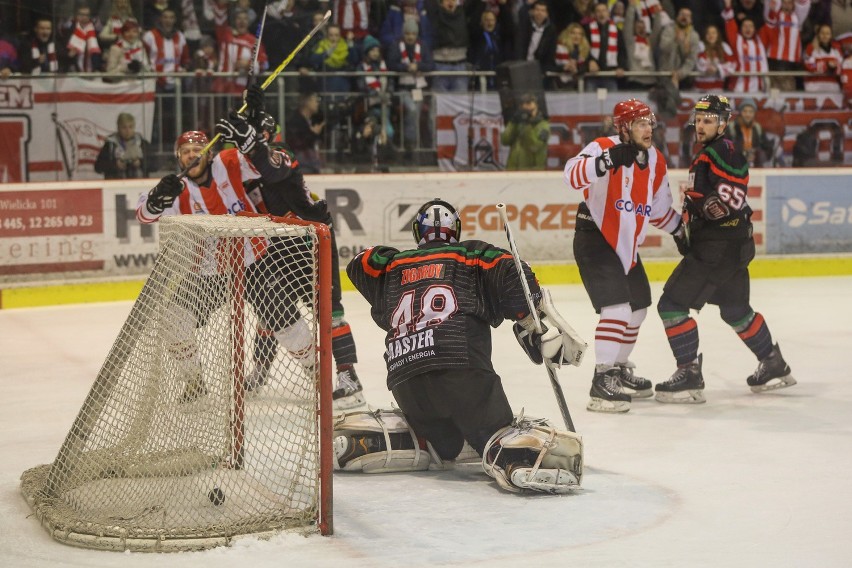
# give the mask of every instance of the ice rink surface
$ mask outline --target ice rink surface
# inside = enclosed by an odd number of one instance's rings
[[[375,476],[337,474],[334,480],[334,537],[282,534],[269,541],[242,539],[229,548],[178,554],[115,553],[78,549],[54,542],[31,514],[19,490],[19,475],[27,468],[53,460],[132,304],[120,303],[0,311],[2,395],[0,405],[0,566],[10,568],[56,566],[105,567],[323,567],[350,568],[458,566],[507,567],[546,566],[609,567],[847,567],[852,565],[852,419],[852,277],[821,278],[756,280],[752,284],[752,304],[766,319],[799,385],[770,393],[752,394],[744,381],[757,365],[753,356],[711,305],[698,315],[708,403],[701,405],[663,405],[650,400],[636,401],[627,415],[603,415],[585,411],[594,359],[591,349],[582,368],[564,368],[559,374],[575,424],[585,443],[586,466],[583,492],[567,496],[521,496],[502,492],[480,469],[467,466],[452,471]],[[494,331],[494,361],[515,410],[561,422],[545,369],[531,365],[517,344],[508,324]],[[372,407],[388,406],[392,398],[384,386],[383,335],[370,318],[367,304],[355,293],[345,293],[344,302],[361,357],[357,369]],[[639,373],[655,382],[667,379],[675,367],[659,318],[652,307],[633,355]],[[561,312],[590,343],[597,319],[580,285],[551,287]]]

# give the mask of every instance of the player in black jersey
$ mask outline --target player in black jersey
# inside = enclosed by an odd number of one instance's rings
[[[245,100],[249,119],[269,142],[270,148],[277,150],[276,154],[290,174],[269,184],[258,178],[248,190],[259,191],[268,212],[277,216],[292,214],[303,220],[321,222],[331,227],[332,221],[326,202],[310,192],[305,181],[296,156],[282,145],[272,141],[277,128],[274,118],[264,111],[264,92],[255,85],[246,90]],[[348,410],[365,405],[363,389],[354,367],[357,362],[356,346],[349,324],[345,321],[339,266],[339,257],[333,228],[331,232],[332,273],[332,350],[337,369],[337,383],[333,395],[334,410]],[[247,388],[252,389],[263,385],[268,379],[267,374],[276,353],[277,341],[267,330],[259,329],[255,338],[255,369],[247,379]]]
[[[483,459],[483,467],[504,488],[516,491],[522,488],[553,492],[579,484],[581,447],[575,434],[557,432],[556,454],[571,445],[569,465],[545,465],[533,474],[529,473],[544,446],[517,448],[510,441],[532,432],[526,440],[537,439],[528,423],[513,421],[513,413],[491,359],[491,330],[507,319],[518,321],[530,334],[517,332],[526,350],[554,365],[567,361],[573,346],[557,323],[545,316],[542,321],[547,329],[538,335],[512,254],[486,242],[476,240],[460,241],[461,224],[457,211],[445,201],[433,200],[420,207],[412,227],[417,249],[401,251],[387,246],[374,246],[357,255],[347,266],[348,277],[370,304],[373,321],[387,332],[384,356],[388,371],[387,384],[419,443],[428,442],[436,454],[432,463],[456,459],[466,441]],[[524,266],[524,276],[537,306],[542,292],[528,264]],[[352,457],[350,443],[337,452],[341,467]],[[382,456],[380,471],[400,471],[390,467]],[[369,442],[359,438],[361,457]],[[378,444],[390,438],[380,436]]]
[[[750,306],[750,284],[748,267],[755,254],[750,208],[746,200],[749,178],[748,165],[743,156],[724,135],[732,113],[727,97],[707,94],[696,103],[692,118],[697,140],[703,146],[690,168],[684,206],[688,231],[681,237],[675,237],[679,250],[684,256],[666,283],[657,307],[679,368],[668,380],[655,386],[657,401],[672,403],[703,403],[702,355],[698,353],[699,340],[696,321],[688,315],[690,309],[700,310],[707,303],[718,305],[722,319],[729,324],[759,360],[757,370],[746,379],[753,393],[785,387],[797,384],[777,345],[773,342],[765,319]]]

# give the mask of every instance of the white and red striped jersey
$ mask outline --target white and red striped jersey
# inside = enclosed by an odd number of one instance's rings
[[[667,167],[664,156],[653,146],[648,150],[648,162],[645,168],[636,164],[607,171],[603,177],[598,177],[595,162],[603,151],[621,142],[617,136],[597,138],[586,146],[578,155],[567,162],[564,169],[564,179],[570,188],[581,191],[594,221],[621,261],[626,275],[636,262],[639,248],[645,238],[648,222],[658,228],[670,233],[677,228],[681,215],[672,208],[672,197],[667,174]]]
[[[769,11],[765,24],[759,31],[760,37],[767,49],[767,58],[794,63],[800,62],[802,51],[800,32],[801,22],[793,11],[789,13],[773,9]]]
[[[840,44],[832,40],[827,50],[820,45],[812,43],[808,45],[805,51],[804,65],[807,70],[816,76],[806,76],[804,80],[805,90],[811,92],[840,92],[840,77],[843,60]],[[834,68],[829,64],[834,63]]]
[[[364,38],[368,34],[369,14],[369,2],[366,0],[335,0],[333,5],[334,9],[334,22],[340,26],[343,37],[346,38],[348,32],[352,32],[355,39],[359,40]]]
[[[153,214],[147,209],[148,193],[141,194],[136,209],[136,217],[141,223],[148,224],[156,222],[163,216],[190,214],[205,214],[214,215],[235,214],[242,211],[266,213],[266,208],[258,192],[247,193],[242,182],[259,178],[261,173],[235,148],[220,151],[210,165],[210,178],[207,186],[201,186],[188,177],[182,178],[184,189],[172,205],[159,214]],[[264,250],[266,246],[253,242],[246,249],[246,265],[251,264]]]
[[[176,30],[170,38],[165,38],[159,29],[155,28],[144,33],[142,40],[144,44],[153,69],[158,73],[170,73],[184,70],[189,67],[190,57],[186,39],[182,32]],[[158,77],[158,86],[163,87],[174,88],[175,81],[174,77]]]
[[[254,48],[257,37],[250,33],[235,35],[231,27],[227,25],[216,25],[216,37],[218,44],[218,72],[236,72],[240,70],[237,65],[240,60],[245,60],[251,62]],[[257,58],[252,72],[256,75],[267,68],[268,60],[262,43],[258,49]],[[228,91],[240,93],[247,87],[247,76],[241,76],[227,80],[231,87]]]
[[[739,32],[737,24],[734,18],[733,9],[723,11],[722,15],[725,20],[725,29],[728,42],[732,47],[737,60],[737,71],[744,72],[764,73],[768,71],[768,63],[766,49],[757,33],[752,39],[745,39]],[[749,76],[745,77],[738,77],[728,89],[739,92],[761,92],[765,90],[763,77],[757,76]]]
[[[722,46],[724,53],[724,57],[720,60],[715,54],[711,56],[702,48],[698,56],[696,64],[696,70],[703,75],[696,76],[694,82],[696,90],[704,92],[721,90],[725,90],[725,79],[737,69],[737,60],[731,48],[727,43],[723,42]],[[711,67],[715,67],[715,71],[711,71]]]

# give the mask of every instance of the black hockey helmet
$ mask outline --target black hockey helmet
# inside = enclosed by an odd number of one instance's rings
[[[278,127],[273,116],[265,111],[261,111],[259,114],[259,131],[267,133],[270,140],[274,137],[278,130]]]
[[[435,241],[443,241],[449,243],[458,243],[461,232],[461,223],[459,214],[453,206],[440,199],[433,199],[420,207],[415,216],[412,225],[412,230],[415,241],[420,245]]]
[[[717,116],[720,122],[729,122],[733,111],[730,102],[726,96],[712,95],[705,95],[698,100],[694,106],[692,114],[690,119],[689,124],[695,124],[695,118],[697,113],[704,113]]]

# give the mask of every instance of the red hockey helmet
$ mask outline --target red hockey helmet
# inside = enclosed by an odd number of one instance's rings
[[[620,102],[615,105],[613,112],[613,124],[616,130],[621,133],[623,127],[629,129],[635,119],[646,118],[650,121],[652,128],[656,126],[656,117],[648,105],[637,99],[629,99]]]
[[[206,134],[200,131],[186,131],[177,138],[174,148],[175,156],[179,158],[179,153],[180,147],[186,144],[198,144],[202,146],[205,146],[210,142]]]

